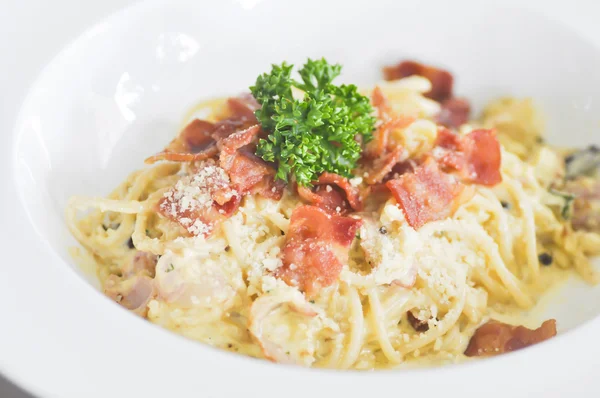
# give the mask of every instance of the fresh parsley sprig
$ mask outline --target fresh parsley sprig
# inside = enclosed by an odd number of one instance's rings
[[[333,80],[342,72],[339,64],[331,65],[324,58],[320,60],[310,60],[298,71],[302,81],[293,80],[291,76],[293,66],[284,62],[280,65],[272,65],[271,72],[260,75],[250,90],[261,106],[255,113],[263,129],[269,133],[268,137],[259,141],[256,154],[268,162],[278,162],[277,178],[287,182],[292,174],[299,185],[308,186],[322,173],[326,171],[349,177],[360,156],[361,146],[354,136],[361,135],[365,142],[371,139],[375,123],[369,99],[359,93],[355,85],[333,85]],[[304,91],[303,100],[294,99],[291,87]]]

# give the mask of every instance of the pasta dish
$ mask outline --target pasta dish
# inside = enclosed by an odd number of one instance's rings
[[[453,94],[453,77],[448,71],[408,60],[383,69],[385,80],[370,89],[333,83],[342,68],[323,60],[308,60],[295,79],[292,66],[284,63],[259,76],[248,94],[203,102],[194,108],[173,141],[146,160],[148,166],[132,173],[108,197],[72,197],[65,212],[69,229],[84,249],[72,249],[78,261],[94,261],[104,293],[122,306],[149,321],[187,337],[219,348],[281,363],[340,369],[375,369],[408,365],[453,363],[472,357],[498,355],[540,342],[556,335],[556,320],[541,322],[526,316],[528,309],[573,271],[592,285],[599,281],[589,259],[600,252],[600,184],[595,174],[600,163],[600,150],[594,146],[578,150],[551,147],[543,140],[544,121],[531,99],[501,98],[487,105],[481,116],[471,118],[469,101]]]

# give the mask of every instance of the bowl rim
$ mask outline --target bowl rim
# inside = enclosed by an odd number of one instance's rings
[[[222,351],[187,339],[133,316],[107,298],[90,288],[88,283],[74,272],[65,272],[63,261],[46,243],[36,240],[35,245],[25,237],[39,236],[24,206],[16,178],[18,133],[22,128],[28,103],[26,98],[15,121],[4,121],[13,133],[0,135],[2,159],[6,164],[1,173],[8,192],[2,198],[2,218],[7,226],[2,232],[2,246],[22,267],[0,267],[0,298],[11,305],[5,309],[9,318],[30,321],[29,326],[38,329],[24,334],[28,337],[43,333],[55,336],[67,335],[69,341],[64,350],[77,353],[64,356],[78,359],[78,363],[60,363],[61,370],[81,374],[81,368],[86,368],[84,384],[62,385],[64,377],[52,382],[50,374],[40,374],[38,368],[30,372],[23,371],[30,359],[19,358],[21,351],[34,342],[12,338],[19,333],[0,331],[0,371],[28,391],[41,396],[78,396],[86,385],[100,385],[107,373],[101,369],[107,358],[133,357],[131,364],[139,365],[127,377],[133,380],[146,378],[152,367],[148,365],[152,358],[176,358],[182,361],[160,369],[160,377],[155,377],[146,389],[149,394],[171,390],[174,395],[186,396],[192,390],[220,396],[227,392],[236,391],[241,386],[249,391],[261,391],[261,395],[272,396],[281,394],[280,388],[301,379],[303,383],[294,383],[295,390],[285,393],[294,396],[306,395],[315,384],[329,392],[372,392],[374,384],[381,392],[398,389],[398,382],[407,381],[417,386],[427,386],[427,394],[438,394],[454,389],[470,392],[478,391],[483,386],[494,386],[505,395],[510,390],[519,397],[523,387],[529,385],[529,392],[535,392],[544,385],[559,391],[566,379],[592,382],[591,373],[579,372],[578,376],[568,372],[570,359],[577,360],[578,368],[600,368],[600,347],[582,346],[600,333],[600,318],[595,318],[574,329],[536,346],[499,357],[444,367],[404,370],[400,373],[392,371],[364,372],[311,369],[278,365]],[[24,301],[20,283],[8,284],[9,280],[23,281],[28,276],[24,265],[45,262],[49,265],[39,277],[49,283],[37,282],[34,296]],[[34,316],[37,300],[48,297],[48,305],[60,305],[63,310],[52,312],[53,323],[45,324]],[[114,345],[98,345],[99,337],[104,333],[115,332],[115,328],[107,326],[106,320],[111,320],[119,332],[126,331],[120,340],[113,340]],[[55,58],[61,57],[80,40],[97,33],[96,24],[63,49]],[[40,358],[57,353],[56,347],[36,345]],[[511,382],[498,386],[498,374],[510,370]],[[121,383],[122,391],[141,393],[140,385]],[[107,22],[139,7],[137,3],[111,15]],[[223,374],[235,372],[236,381],[225,388]],[[269,380],[277,380],[277,385],[266,386],[260,375],[269,373]],[[545,377],[536,380],[531,377],[532,366]],[[107,374],[114,376],[127,367],[119,365]],[[34,87],[45,77],[43,70],[30,87]],[[207,378],[198,376],[198,372],[208,372],[211,368],[214,374]],[[574,356],[576,350],[587,350],[584,356]],[[14,254],[14,244],[19,245],[20,253]],[[435,371],[436,383],[431,383],[430,378]],[[25,91],[23,87],[14,87],[14,92]],[[531,2],[541,7],[544,3],[540,0]],[[477,380],[477,385],[469,386],[471,380]],[[66,331],[63,325],[71,326],[72,330]],[[64,289],[55,289],[59,282]],[[85,333],[96,328],[90,335]],[[77,304],[71,297],[77,297]]]

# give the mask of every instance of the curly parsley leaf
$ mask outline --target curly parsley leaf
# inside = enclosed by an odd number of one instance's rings
[[[360,156],[361,147],[355,137],[360,134],[365,142],[371,139],[375,121],[369,99],[359,93],[355,85],[333,85],[333,80],[341,73],[341,65],[330,65],[325,59],[317,60],[309,60],[299,71],[301,82],[291,78],[292,66],[284,62],[280,65],[272,65],[272,72],[260,75],[250,90],[261,106],[255,113],[264,130],[269,133],[268,137],[259,141],[256,154],[267,161],[278,163],[277,178],[287,182],[292,174],[299,185],[308,186],[322,173],[326,171],[349,177]],[[302,100],[294,99],[292,92],[292,86],[304,92]]]

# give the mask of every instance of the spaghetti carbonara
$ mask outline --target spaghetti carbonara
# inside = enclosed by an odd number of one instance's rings
[[[373,138],[368,142],[357,137],[361,155],[351,177],[323,171],[310,184],[300,185],[293,176],[286,182],[279,178],[280,160],[266,161],[256,155],[257,142],[270,134],[254,117],[260,105],[249,95],[200,103],[185,120],[181,133],[161,152],[148,159],[150,166],[134,172],[107,197],[72,197],[66,210],[69,229],[84,248],[72,250],[79,261],[93,260],[105,294],[136,314],[177,333],[223,349],[282,363],[342,369],[372,369],[422,363],[451,363],[471,356],[494,355],[538,342],[556,334],[555,321],[519,326],[513,321],[573,270],[592,285],[599,280],[588,259],[600,251],[599,183],[593,174],[599,160],[595,147],[578,152],[553,148],[542,141],[543,121],[529,99],[502,98],[488,105],[480,118],[468,121],[469,103],[452,95],[452,76],[444,71],[409,61],[385,69],[386,81],[362,92],[372,100],[374,123]]]

